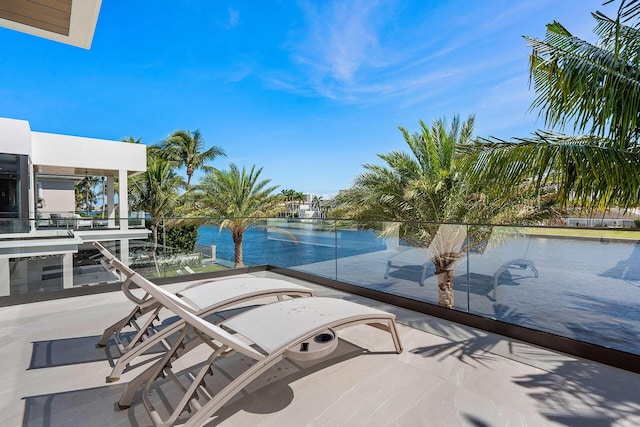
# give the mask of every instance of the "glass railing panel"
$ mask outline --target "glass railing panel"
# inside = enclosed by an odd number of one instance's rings
[[[232,234],[229,228],[225,226],[221,228],[222,221],[213,219],[208,219],[201,224],[198,228],[198,235],[196,243],[197,247],[206,254],[215,254],[215,263],[225,267],[232,268],[235,264],[235,245]],[[240,223],[245,223],[246,229],[243,234],[242,239],[242,264],[245,266],[253,266],[266,264],[268,260],[269,249],[267,240],[268,228],[267,220],[256,218],[242,218],[234,220]]]
[[[157,227],[157,242],[154,241],[153,231],[146,240],[129,240],[129,258],[130,266],[148,279],[183,276],[187,276],[192,274],[219,270],[228,268],[215,262],[219,261],[228,264],[228,260],[221,258],[216,259],[215,247],[203,244],[204,240],[209,239],[214,229],[217,233],[218,225],[207,219],[165,218],[156,222],[151,219],[146,219],[146,228],[152,230]]]
[[[410,224],[390,222],[365,223],[352,221],[276,219],[250,218],[243,236],[243,265],[250,266],[268,264],[287,268],[433,304],[451,303],[455,309],[497,320],[638,354],[640,345],[637,339],[640,323],[637,307],[640,296],[640,236],[639,230],[486,226],[443,224]],[[119,279],[101,267],[89,233],[78,233],[76,219],[51,227],[37,228],[38,219],[29,219],[30,232],[20,233],[10,232],[0,233],[0,252],[5,258],[0,289],[0,296],[20,295],[111,283]],[[150,278],[179,276],[234,267],[234,242],[228,228],[220,228],[221,220],[204,218],[195,220],[164,219],[158,223],[158,246],[154,257],[152,236],[144,240],[120,238],[101,242],[136,270]],[[449,294],[439,289],[448,282],[453,285]],[[190,230],[174,231],[188,223]],[[145,219],[147,228],[151,227],[150,219]],[[18,224],[8,226],[14,231]]]
[[[389,294],[397,295],[432,304],[438,304],[440,281],[449,281],[450,287],[448,298],[456,309],[467,311],[467,266],[465,249],[467,242],[467,227],[463,225],[435,224],[431,223],[413,224],[406,224],[395,222],[373,222],[369,223],[338,221],[336,242],[337,262],[337,280],[365,287]],[[436,275],[436,266],[440,273]]]
[[[0,251],[9,257],[9,265],[6,289],[0,287],[1,296],[7,296],[67,289],[76,287],[95,286],[119,281],[118,277],[106,271],[99,262],[100,256],[92,244],[95,238],[91,232],[83,233],[71,227],[36,229],[31,233],[19,234],[5,234],[0,241]],[[158,224],[158,243],[154,254],[154,243],[152,235],[143,240],[127,238],[109,239],[108,234],[103,234],[99,240],[109,250],[139,273],[148,278],[171,277],[224,269],[229,267],[216,263],[210,251],[197,250],[196,244],[199,225],[192,221],[185,225],[175,219],[161,220]],[[233,265],[231,252],[231,260],[225,263]],[[24,241],[30,241],[24,249]],[[210,222],[202,219],[201,224]],[[184,227],[191,227],[190,231]]]
[[[79,231],[114,229],[119,228],[120,219],[114,218],[110,219],[98,212],[79,212],[60,211],[56,212],[40,211],[33,223],[36,230],[67,229]],[[135,219],[127,220],[131,226],[138,227],[144,227],[144,219]]]
[[[336,221],[336,254],[337,280],[385,292],[390,285],[386,275],[387,260],[392,256],[394,243],[398,240],[393,231],[391,236],[385,234],[391,229],[397,229],[392,223],[374,222]]]
[[[640,318],[637,308],[640,297],[640,232],[631,230],[601,229],[511,227],[493,227],[485,250],[469,255],[470,275],[476,278],[471,284],[478,289],[471,292],[470,312],[503,321],[633,353],[640,354],[640,343],[637,338],[640,330]]]
[[[25,233],[29,231],[29,220],[25,219],[18,219],[16,214],[12,212],[0,212],[0,235],[6,234],[19,233]]]
[[[295,270],[328,278],[335,279],[336,275],[335,263],[336,255],[336,234],[333,226],[334,222],[329,220],[288,218],[269,219],[268,239],[269,256],[267,260],[270,265],[289,268]]]
[[[119,277],[116,273],[109,271],[100,263],[101,255],[91,242],[85,242],[78,245],[77,253],[73,254],[72,258],[73,268],[73,287],[97,286],[121,281]],[[113,240],[109,241],[99,242],[120,259],[123,259],[121,240]],[[124,259],[130,263],[130,259]]]

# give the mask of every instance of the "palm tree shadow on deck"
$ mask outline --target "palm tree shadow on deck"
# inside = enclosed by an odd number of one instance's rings
[[[567,426],[599,426],[627,425],[637,425],[640,420],[640,396],[637,392],[638,378],[636,374],[610,368],[600,364],[575,360],[563,360],[558,362],[552,370],[513,378],[516,384],[531,389],[530,396],[539,402],[542,415],[551,421]]]
[[[466,338],[459,340],[452,340],[446,343],[431,346],[419,347],[411,350],[412,353],[422,355],[425,357],[438,357],[438,360],[443,360],[448,357],[456,357],[459,361],[468,365],[474,362],[487,367],[489,362],[502,358],[493,352],[494,348],[499,344],[505,341],[505,338],[499,335],[484,333],[471,328],[465,328]],[[527,322],[527,316],[511,308],[498,304],[494,304],[495,315],[497,319],[509,319],[508,322],[516,324]],[[458,327],[453,325],[448,327],[441,325],[439,331],[443,337],[456,336],[459,334]],[[513,354],[512,341],[508,339],[509,352]]]
[[[636,374],[608,367],[597,363],[571,359],[563,355],[541,355],[534,349],[531,353],[514,347],[512,342],[508,340],[509,354],[519,355],[523,359],[544,357],[544,367],[532,374],[513,377],[512,381],[517,385],[531,389],[529,396],[538,402],[539,413],[550,421],[561,425],[595,427],[621,425],[640,425],[640,396],[637,392],[639,378]],[[505,338],[491,334],[485,335],[469,328],[464,330],[467,334],[466,338],[441,344],[415,348],[410,352],[427,357],[435,357],[439,361],[454,357],[469,366],[484,367],[491,369],[492,364],[502,359],[495,348]],[[440,326],[442,334],[454,336],[460,331],[454,330],[454,325],[449,332],[446,327]],[[510,312],[503,306],[504,316],[518,317],[522,320],[526,317]],[[485,426],[481,419],[467,420],[473,425]]]

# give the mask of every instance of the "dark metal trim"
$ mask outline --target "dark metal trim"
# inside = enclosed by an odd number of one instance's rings
[[[268,266],[268,271],[303,280],[386,303],[418,312],[507,337],[570,355],[586,359],[640,374],[640,355],[609,348],[598,345],[528,328],[473,314],[450,309],[400,296],[389,294],[363,287],[339,281],[281,267]]]

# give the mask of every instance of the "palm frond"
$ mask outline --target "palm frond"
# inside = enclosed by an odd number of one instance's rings
[[[621,0],[620,5],[618,11],[618,16],[620,20],[636,27],[638,26],[640,14],[640,0]],[[602,4],[607,5],[618,0],[607,0]]]
[[[552,184],[557,186],[559,201],[565,206],[577,203],[587,207],[614,204],[621,206],[636,206],[639,201],[640,177],[638,173],[640,166],[640,152],[635,148],[624,150],[614,146],[609,140],[591,135],[581,136],[572,136],[551,132],[538,132],[531,138],[519,138],[514,142],[507,142],[497,139],[480,139],[476,147],[467,149],[466,165],[473,180],[489,185],[500,183],[503,187],[516,186],[524,182],[532,182],[538,187]]]
[[[597,24],[596,30],[602,39],[600,44],[594,45],[571,35],[558,21],[548,25],[544,40],[525,37],[533,51],[530,60],[530,74],[536,94],[531,109],[539,109],[547,125],[564,127],[569,123],[573,123],[575,132],[585,132],[613,140],[622,147],[637,143],[640,120],[640,77],[636,47],[639,43],[638,32],[613,21],[601,14],[594,14]]]

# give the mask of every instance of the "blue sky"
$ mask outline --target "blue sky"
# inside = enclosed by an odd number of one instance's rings
[[[211,165],[224,170],[231,161],[240,166],[263,166],[262,177],[281,187],[328,197],[343,188],[348,188],[366,163],[378,163],[376,154],[406,148],[397,126],[416,131],[419,119],[427,122],[445,116],[476,114],[476,136],[525,137],[543,125],[529,109],[533,94],[528,85],[528,49],[522,35],[543,38],[546,24],[557,19],[575,35],[593,41],[591,11],[600,10],[614,17],[616,4],[603,6],[603,0],[462,1],[396,0],[310,1],[104,0],[90,51],[0,28],[0,116],[29,120],[32,130],[117,140],[131,135],[147,144],[157,143],[176,129],[200,129],[208,145],[223,147],[228,157],[216,159]]]

